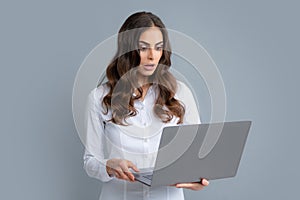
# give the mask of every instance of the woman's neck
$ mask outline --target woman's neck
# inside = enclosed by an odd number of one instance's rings
[[[149,77],[141,76],[141,74],[138,78],[138,83],[140,84],[137,84],[141,87],[143,92],[142,91],[142,95],[139,100],[143,101],[146,95],[149,88],[149,87],[153,84],[149,82]]]

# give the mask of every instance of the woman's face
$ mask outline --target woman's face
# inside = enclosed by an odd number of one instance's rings
[[[139,75],[140,75],[145,78],[152,75],[156,69],[163,52],[163,37],[162,33],[158,27],[151,27],[141,34],[139,41],[140,62],[140,66],[139,64],[138,69]]]

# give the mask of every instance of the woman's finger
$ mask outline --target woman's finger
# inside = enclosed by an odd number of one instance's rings
[[[120,177],[119,173],[115,170],[114,169],[113,174],[116,178],[120,179]]]
[[[133,181],[134,181],[134,175],[129,171],[128,164],[127,162],[122,162],[120,165],[121,168],[123,173],[127,178],[126,180]]]
[[[125,171],[127,172],[123,172],[126,174],[130,181],[134,181],[134,177],[135,178],[133,174],[129,171]]]
[[[175,185],[177,186],[175,187],[179,188],[183,188],[195,190],[202,190],[205,186],[199,183],[180,183]]]
[[[128,161],[127,165],[128,163],[128,172],[127,173],[129,177],[130,177],[133,182],[135,179],[134,175],[129,171],[129,168],[133,169],[135,172],[139,172],[139,170],[136,165],[135,165],[130,161]]]
[[[122,168],[119,168],[115,170],[118,174],[119,178],[118,176],[117,178],[125,180],[129,180],[128,181],[130,180],[128,176],[123,172]]]
[[[209,185],[209,181],[206,179],[201,179],[201,184],[205,186],[208,186]]]
[[[180,183],[175,185],[177,186],[175,187],[179,187],[186,188],[194,186],[194,184],[192,183]]]
[[[133,169],[135,172],[139,172],[139,170],[136,165],[135,165],[130,161],[128,161],[128,167]]]

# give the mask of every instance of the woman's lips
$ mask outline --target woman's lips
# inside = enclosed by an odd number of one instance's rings
[[[154,69],[155,65],[156,64],[146,64],[145,66],[144,64],[144,69],[150,71]]]

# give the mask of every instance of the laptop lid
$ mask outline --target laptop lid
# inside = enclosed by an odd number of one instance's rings
[[[200,178],[206,178],[210,180],[224,178],[232,177],[236,175],[242,154],[249,131],[251,125],[251,121],[237,121],[233,122],[226,122],[202,124],[174,126],[166,127],[163,130],[151,183],[151,186],[169,185],[182,182],[195,182],[200,180]]]

